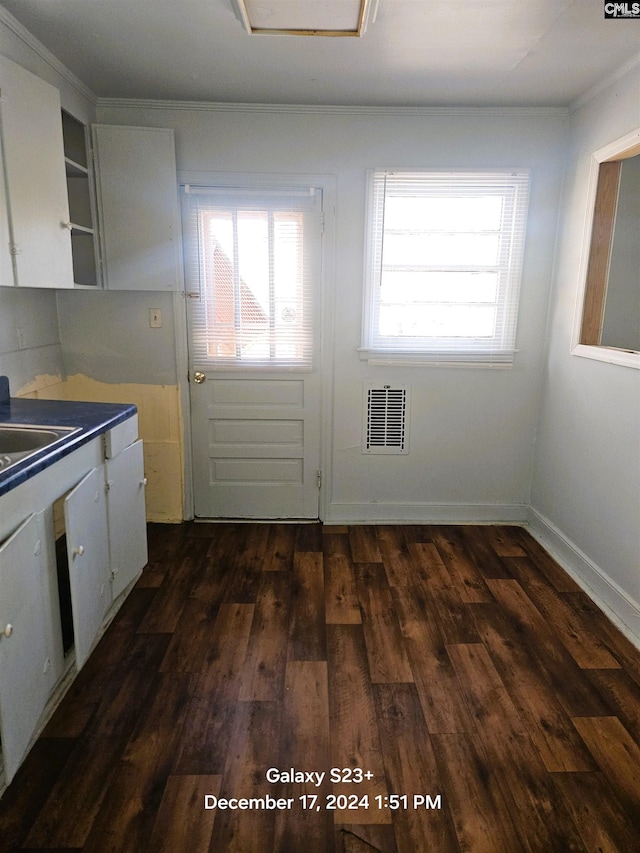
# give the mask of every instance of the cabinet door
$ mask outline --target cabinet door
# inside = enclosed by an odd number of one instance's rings
[[[59,92],[52,86],[4,57],[0,56],[0,113],[9,225],[15,284],[20,286],[61,288],[73,286],[72,258]]]
[[[138,575],[147,562],[147,549],[143,447],[142,441],[137,441],[105,463],[107,483],[107,502],[112,586],[112,597],[114,601]]]
[[[50,615],[46,612],[44,592],[47,587],[47,570],[41,558],[42,549],[37,515],[31,515],[21,526],[0,548],[0,733],[6,781],[11,781],[26,752],[48,699],[51,688],[50,661],[48,652],[46,627],[50,621]]]
[[[69,493],[64,502],[64,510],[67,540],[76,661],[77,669],[81,668],[88,658],[103,623],[104,617],[111,603],[109,576],[109,561],[104,466],[94,469]]]
[[[13,286],[15,283],[12,262],[12,258],[9,249],[11,243],[9,229],[8,214],[3,165],[2,142],[0,137],[0,286]]]
[[[180,230],[174,138],[172,129],[97,125],[93,127],[99,226],[104,286],[109,289],[140,290],[177,290],[181,279],[180,250]]]

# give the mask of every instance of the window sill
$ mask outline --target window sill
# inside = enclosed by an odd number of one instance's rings
[[[572,354],[577,356],[637,369],[640,369],[640,352],[610,347],[579,344],[572,349]]]

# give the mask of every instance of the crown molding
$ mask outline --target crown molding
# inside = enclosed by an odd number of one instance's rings
[[[97,95],[76,76],[8,11],[0,5],[0,22],[54,70],[57,74],[61,76],[85,98],[92,104],[97,104]]]
[[[568,110],[571,115],[580,109],[593,99],[613,85],[620,79],[624,77],[635,69],[640,66],[640,53],[611,73],[577,98],[569,105]]]
[[[287,104],[270,104],[169,100],[137,99],[99,97],[96,102],[97,108],[198,111],[207,112],[250,113],[272,113],[371,116],[429,116],[433,117],[485,115],[518,116],[565,116],[569,113],[567,107],[451,106],[440,107],[422,106],[390,106]]]

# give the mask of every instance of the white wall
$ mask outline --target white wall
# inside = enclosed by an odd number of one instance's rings
[[[535,425],[540,396],[543,340],[549,293],[565,139],[565,113],[557,110],[430,110],[425,111],[216,107],[115,102],[98,105],[98,120],[105,123],[175,127],[178,168],[182,171],[323,174],[335,175],[337,190],[335,233],[334,320],[326,334],[333,391],[325,406],[325,417],[333,418],[325,482],[330,490],[326,520],[524,520],[529,496]],[[376,167],[532,168],[531,201],[517,345],[519,350],[513,370],[374,367],[360,360],[358,353],[362,304],[365,170]],[[372,457],[361,454],[362,390],[365,382],[410,384],[412,394],[410,455],[402,457]]]
[[[614,609],[638,638],[640,631],[640,370],[574,356],[570,352],[585,222],[591,153],[640,126],[640,68],[636,68],[585,104],[571,116],[569,159],[560,228],[557,270],[551,306],[545,388],[540,417],[532,487],[532,526],[603,603]]]

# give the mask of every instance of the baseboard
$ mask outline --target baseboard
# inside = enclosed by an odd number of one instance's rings
[[[578,584],[583,590],[633,644],[640,649],[640,605],[635,601],[611,579],[603,569],[595,563],[553,523],[534,508],[529,506],[528,517],[528,530],[534,537]]]
[[[416,502],[389,503],[385,502],[357,503],[343,503],[333,502],[328,505],[326,517],[322,520],[328,524],[386,524],[413,524],[417,523],[432,524],[520,524],[527,523],[527,504],[443,504]]]

